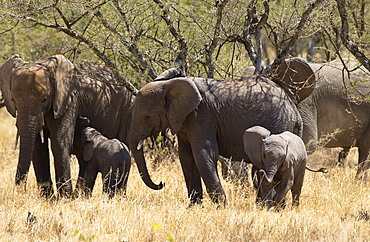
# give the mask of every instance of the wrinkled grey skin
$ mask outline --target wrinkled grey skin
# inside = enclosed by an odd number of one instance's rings
[[[317,73],[317,84],[315,89],[309,97],[304,100],[297,106],[304,124],[303,139],[307,146],[307,150],[309,154],[313,153],[317,147],[317,142],[323,135],[332,134],[338,128],[340,132],[323,146],[328,148],[341,147],[348,149],[351,147],[358,147],[359,155],[358,164],[359,164],[356,177],[360,179],[367,179],[367,174],[363,172],[370,167],[368,158],[370,149],[370,105],[369,101],[354,100],[350,95],[369,99],[370,88],[368,80],[369,76],[360,70],[351,73],[351,80],[360,80],[364,83],[359,85],[357,90],[352,90],[346,93],[343,82],[348,87],[352,87],[345,72],[343,81],[342,68],[337,67],[330,64],[326,65],[318,64],[311,64],[312,69]]]
[[[236,160],[248,159],[243,149],[242,138],[243,132],[248,128],[255,125],[262,125],[269,128],[273,133],[280,133],[286,130],[293,131],[300,135],[302,131],[302,124],[300,116],[293,102],[277,84],[265,78],[254,76],[233,80],[221,80],[197,78],[175,78],[165,81],[157,81],[149,83],[140,89],[135,102],[129,136],[129,145],[143,178],[150,180],[146,165],[141,146],[143,140],[169,127],[172,133],[177,135],[179,147],[179,155],[191,204],[201,203],[203,196],[201,178],[204,182],[207,190],[213,202],[226,204],[226,197],[217,170],[217,164],[218,156],[231,157]]]
[[[269,207],[277,206],[281,208],[285,207],[286,194],[291,190],[293,203],[293,206],[298,206],[304,178],[307,157],[305,145],[300,137],[288,131],[278,134],[273,134],[269,135],[269,131],[261,126],[255,126],[245,131],[243,137],[244,150],[249,157],[254,157],[251,161],[255,167],[259,170],[258,173],[263,176],[263,180],[259,185],[259,192],[258,196],[267,203]]]
[[[315,74],[311,68],[309,64],[305,59],[298,57],[291,57],[283,60],[276,70],[272,76],[272,80],[280,86],[288,95],[295,103],[299,103],[310,95],[314,89],[316,83]],[[224,171],[230,170],[229,174],[236,174],[240,175],[247,174],[247,172],[241,173],[240,172],[236,173],[233,169],[228,169],[234,165],[229,166],[224,162],[220,160]],[[255,66],[250,66],[245,68],[245,75],[252,75],[255,71]],[[256,170],[252,166],[252,176],[254,183],[258,182],[258,174]],[[244,177],[239,176],[235,178],[242,180],[246,180],[246,178]],[[266,70],[270,68],[268,65],[265,69]],[[236,161],[233,159],[233,163]]]
[[[98,129],[105,136],[109,138],[116,137],[122,141],[126,140],[131,118],[132,109],[134,98],[131,93],[121,86],[114,85],[112,73],[104,65],[90,62],[85,62],[76,66],[63,56],[58,55],[32,63],[27,63],[17,55],[13,55],[0,68],[1,89],[8,110],[16,119],[16,123],[20,136],[20,151],[15,180],[16,184],[25,184],[31,160],[35,169],[36,179],[42,195],[49,197],[54,193],[50,173],[49,149],[47,140],[51,139],[51,149],[54,157],[56,186],[59,195],[71,196],[70,154],[76,154],[80,163],[80,177],[83,176],[85,163],[82,158],[82,148],[79,142],[73,143],[74,138],[76,118],[80,115],[89,117],[92,126]]]
[[[83,148],[83,160],[87,162],[86,168],[83,177],[85,182],[84,186],[87,195],[91,195],[98,172],[102,173],[103,187],[103,191],[111,197],[113,197],[121,188],[124,194],[126,193],[127,182],[131,165],[131,158],[129,152],[129,150],[125,144],[116,139],[108,139],[95,129],[90,127],[82,127],[80,130],[81,140]]]

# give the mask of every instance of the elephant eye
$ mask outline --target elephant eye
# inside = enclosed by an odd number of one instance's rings
[[[147,121],[148,121],[150,117],[149,116],[145,116],[144,120]]]
[[[42,102],[45,103],[47,101],[47,97],[45,97]]]

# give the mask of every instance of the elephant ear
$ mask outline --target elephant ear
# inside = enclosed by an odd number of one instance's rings
[[[27,63],[22,59],[21,59],[19,55],[12,55],[0,68],[0,79],[1,89],[4,100],[4,102],[9,113],[14,117],[16,117],[16,108],[13,101],[12,102],[11,88],[10,90],[11,75],[14,70]]]
[[[169,125],[172,134],[176,134],[180,129],[183,123],[188,115],[197,108],[202,99],[201,95],[198,89],[195,84],[191,79],[187,78],[176,78],[168,81],[164,81],[167,83],[163,86],[166,88],[165,96],[166,102],[166,112]]]
[[[52,69],[52,73],[54,74],[54,91],[55,89],[54,95],[53,106],[54,118],[57,119],[63,115],[67,109],[72,100],[72,96],[76,94],[77,88],[77,82],[74,78],[75,68],[73,64],[65,57],[62,55],[56,55],[51,57],[44,61],[40,61],[43,65],[47,66]]]
[[[84,143],[84,147],[83,158],[85,161],[89,161],[93,158],[94,154],[94,151],[97,146],[98,142],[100,139],[98,138],[102,135],[95,129],[90,127],[87,127],[83,130],[82,135],[82,139]]]
[[[283,88],[290,98],[297,104],[309,96],[315,88],[316,82],[315,74],[305,59],[297,57],[294,57],[283,60],[282,64],[278,68],[273,78],[273,81]]]
[[[260,126],[254,126],[250,128],[249,128],[244,132],[243,136],[243,140],[244,150],[250,160],[253,164],[255,166],[258,168],[262,167],[261,161],[262,157],[262,142],[266,137],[270,136],[271,132],[265,128]]]

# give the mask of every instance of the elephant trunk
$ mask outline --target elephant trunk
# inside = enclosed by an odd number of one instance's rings
[[[20,151],[15,180],[16,186],[26,182],[27,176],[32,158],[34,146],[35,139],[37,130],[36,128],[35,117],[29,117],[25,119],[20,118],[20,119],[16,121],[23,120],[18,123],[18,127],[20,135]]]
[[[136,163],[141,177],[144,183],[150,188],[154,190],[159,190],[163,188],[164,187],[164,183],[160,182],[158,185],[153,182],[150,177],[148,172],[142,148],[138,150],[136,145],[135,142],[131,142],[130,148]]]
[[[274,177],[276,173],[276,170],[275,172],[270,170],[269,171],[267,174],[265,171],[266,170],[260,169],[259,171],[259,175],[260,173],[263,177],[264,176],[268,183],[272,183]]]

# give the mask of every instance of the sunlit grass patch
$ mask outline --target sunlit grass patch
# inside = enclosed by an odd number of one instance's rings
[[[187,192],[179,160],[170,157],[155,168],[150,165],[156,157],[152,155],[147,155],[150,173],[154,182],[164,181],[166,185],[160,192],[147,188],[141,180],[135,164],[133,164],[127,187],[127,197],[117,196],[111,199],[102,193],[101,175],[99,175],[91,198],[63,199],[56,201],[48,201],[39,197],[32,166],[30,172],[26,192],[15,188],[14,179],[18,156],[18,150],[14,150],[15,133],[14,120],[4,110],[0,110],[2,121],[0,125],[0,134],[3,138],[0,142],[0,241],[366,241],[370,236],[370,186],[368,182],[361,182],[355,179],[357,157],[355,151],[351,152],[345,164],[339,167],[335,165],[339,149],[323,149],[318,151],[309,158],[309,165],[314,168],[326,167],[330,170],[327,174],[306,172],[302,193],[300,208],[291,210],[290,201],[285,211],[275,212],[259,209],[255,204],[255,192],[251,184],[244,186],[237,186],[222,179],[222,184],[228,197],[228,207],[219,209],[212,203],[205,192],[203,205],[188,208]],[[72,181],[75,185],[78,169],[77,160],[72,158]]]

